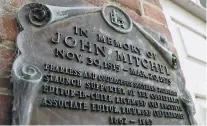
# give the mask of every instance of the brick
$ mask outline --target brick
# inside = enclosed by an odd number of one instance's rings
[[[0,42],[0,87],[3,87],[8,88],[9,86],[9,81],[8,77],[9,77],[12,66],[13,61],[15,56],[15,45],[14,41],[2,40],[4,41]]]
[[[15,17],[17,9],[18,8],[23,5],[27,4],[31,1],[29,0],[7,0],[1,3],[4,5],[1,5],[0,9],[2,10],[2,15],[0,17],[0,28],[4,30],[0,31],[0,37],[5,40],[15,40],[17,36],[18,32],[17,22],[16,21]]]
[[[146,0],[147,2],[152,4],[162,9],[162,7],[160,3],[160,0]]]
[[[12,118],[12,97],[8,95],[4,95],[0,94],[0,125],[10,125],[12,121],[11,122]]]
[[[124,9],[127,14],[131,17],[131,19],[138,23],[147,27],[148,28],[152,29],[154,31],[159,33],[163,35],[167,38],[168,41],[172,42],[172,38],[170,32],[166,26],[159,24],[149,20],[143,16],[138,15],[135,11],[128,9]]]
[[[11,74],[11,70],[2,70],[0,73],[0,77],[3,78],[9,78]]]
[[[14,16],[12,15],[14,14],[6,14],[8,15],[3,15],[1,20],[3,31],[1,33],[1,38],[5,40],[16,40],[17,35],[18,33],[18,29],[16,20]]]
[[[15,54],[14,55],[14,50],[0,50],[0,57],[5,59],[9,59],[13,58]]]
[[[11,1],[11,5],[15,7],[19,7],[26,4],[30,3],[30,0],[9,0]]]
[[[9,78],[0,78],[0,88],[11,88],[10,82]]]
[[[167,24],[164,14],[163,15],[162,11],[160,11],[157,9],[156,9],[153,7],[147,4],[144,4],[144,9],[145,15],[156,20],[161,23],[167,25]]]
[[[10,71],[12,67],[12,65],[14,58],[10,58],[12,59],[0,59],[0,78],[2,74],[3,75],[2,73],[4,73],[4,71]]]
[[[85,0],[85,1],[97,6],[101,6],[105,5],[109,3],[109,0]]]
[[[15,43],[12,41],[5,40],[1,42],[0,43],[0,73],[3,73],[4,70],[11,70],[11,66],[13,65],[11,65],[15,56]]]
[[[0,43],[2,41],[3,29],[3,25],[1,19],[1,14],[0,17]],[[0,11],[1,11],[1,10],[0,9]]]
[[[126,6],[134,10],[139,14],[141,15],[141,5],[140,0],[119,0],[119,1],[121,4]]]
[[[168,48],[172,53],[177,54],[178,54],[176,49],[173,43],[168,43]]]
[[[0,7],[0,8],[4,10],[4,14],[6,12],[11,12],[15,13],[15,12],[17,9],[18,8],[22,6],[23,5],[27,4],[31,2],[31,0],[3,0],[5,1],[2,0],[1,4],[2,4]]]

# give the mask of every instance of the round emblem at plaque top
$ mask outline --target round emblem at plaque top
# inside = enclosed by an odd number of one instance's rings
[[[132,29],[133,24],[131,19],[130,18],[124,11],[117,7],[112,5],[107,5],[109,6],[104,6],[102,10],[102,15],[105,20],[109,26],[110,26],[115,30],[122,33],[127,33],[131,31]]]

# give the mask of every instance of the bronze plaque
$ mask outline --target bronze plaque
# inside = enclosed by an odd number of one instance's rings
[[[179,65],[176,56],[159,43],[153,38],[139,25],[134,23],[125,12],[119,8],[114,6],[79,8],[68,8],[58,11],[52,11],[52,6],[33,3],[25,6],[20,10],[18,18],[23,29],[17,39],[18,55],[13,65],[12,80],[14,87],[14,105],[13,124],[61,124],[84,124],[105,125],[112,124],[116,125],[120,124],[149,125],[178,125],[185,125],[190,123],[187,112],[180,96],[185,96],[184,89],[184,80],[178,73]],[[186,101],[190,101],[186,95]]]

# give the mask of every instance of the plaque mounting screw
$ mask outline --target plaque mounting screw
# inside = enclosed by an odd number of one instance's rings
[[[39,27],[44,25],[48,23],[50,21],[51,17],[51,13],[48,7],[42,4],[39,4],[35,3],[31,5],[31,8],[29,14],[29,20],[33,25],[38,26],[39,26]]]
[[[173,53],[172,56],[172,63],[174,68],[176,69],[177,67],[177,58]]]
[[[164,43],[166,43],[167,42],[166,37],[165,37],[162,35],[160,35],[160,41]]]

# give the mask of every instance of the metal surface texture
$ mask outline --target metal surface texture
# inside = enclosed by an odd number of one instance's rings
[[[17,45],[19,53],[13,64],[11,81],[14,85],[13,124],[56,124],[61,125],[72,124],[119,125],[129,124],[132,125],[184,125],[193,124],[194,106],[191,98],[185,87],[185,81],[181,73],[180,65],[176,56],[162,45],[165,40],[159,34],[153,33],[159,40],[156,39],[140,25],[133,22],[126,13],[119,8],[111,5],[102,7],[62,7],[33,3],[22,7],[18,15],[18,19],[23,31],[21,31],[17,38]],[[159,43],[160,39],[162,43]]]

